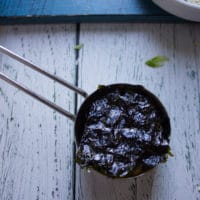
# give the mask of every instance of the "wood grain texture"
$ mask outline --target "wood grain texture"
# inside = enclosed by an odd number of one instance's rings
[[[76,22],[95,22],[102,21],[106,22],[121,21],[165,21],[181,21],[180,19],[167,13],[155,5],[149,0],[96,0],[61,0],[34,0],[30,1],[24,0],[0,0],[0,24],[33,23],[39,23]]]
[[[0,126],[0,200],[6,200],[71,200],[73,196],[73,123],[61,115],[4,82],[0,79],[0,117],[1,121]],[[56,74],[73,83],[75,75],[74,63],[75,25],[48,25],[46,26],[8,26],[0,27],[0,44],[16,52],[54,74]],[[70,91],[28,68],[8,57],[0,55],[0,70],[6,74],[24,84],[70,111],[74,112],[74,94]]]
[[[114,24],[110,25],[84,24],[81,27],[80,43],[84,43],[84,47],[80,52],[80,58],[79,85],[90,93],[96,89],[98,84],[109,84],[119,82],[125,82],[135,84],[141,84],[158,96],[165,106],[170,116],[172,129],[171,136],[171,147],[175,157],[169,158],[168,162],[159,166],[154,170],[143,176],[136,179],[122,180],[112,180],[93,172],[88,173],[77,166],[76,193],[76,200],[153,200],[186,200],[190,199],[195,200],[200,200],[200,192],[199,188],[200,184],[200,110],[200,83],[199,79],[200,75],[200,25],[185,25],[141,24]],[[171,59],[164,67],[153,69],[148,67],[144,64],[146,60],[157,55],[163,55],[167,56]]]

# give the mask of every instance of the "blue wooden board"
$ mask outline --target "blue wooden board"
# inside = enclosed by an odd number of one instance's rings
[[[171,15],[162,10],[152,3],[151,0],[0,0],[0,24],[43,23],[82,22],[160,22],[176,22],[183,21],[178,18]]]

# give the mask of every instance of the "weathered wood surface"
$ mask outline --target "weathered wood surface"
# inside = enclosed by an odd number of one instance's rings
[[[141,84],[158,96],[165,106],[170,116],[172,129],[171,141],[171,145],[175,158],[169,158],[167,163],[161,165],[155,170],[144,176],[133,179],[116,181],[94,173],[88,173],[77,166],[76,175],[76,200],[181,200],[200,200],[200,92],[200,83],[199,79],[200,75],[200,25],[172,25],[150,24],[114,24],[110,25],[84,24],[81,27],[80,41],[84,46],[80,53],[79,85],[89,92],[95,91],[98,84],[108,84],[118,82],[126,82],[134,84]],[[164,55],[169,57],[171,61],[161,68],[153,69],[145,66],[144,61],[156,55]]]
[[[0,183],[0,200],[68,200],[72,199],[73,193],[73,123],[63,116],[2,81],[0,79]],[[45,26],[10,26],[0,27],[0,44],[18,53],[26,58],[31,60],[52,73],[56,74],[73,83],[75,80],[74,56],[75,34],[75,25],[49,25]],[[74,93],[68,90],[30,69],[26,68],[21,64],[5,56],[0,55],[0,70],[4,72],[11,77],[23,83],[44,96],[64,107],[72,112],[74,111]]]
[[[144,22],[159,21],[172,22],[177,21],[181,22],[182,20],[168,13],[156,6],[152,1],[148,0],[123,0],[119,1],[113,0],[61,0],[33,0],[29,1],[25,0],[0,0],[0,24],[6,24],[41,23],[47,23],[70,22],[111,22],[116,21],[120,22],[122,21],[127,22],[146,21]]]
[[[76,200],[186,200],[190,199],[200,200],[200,110],[200,84],[199,80],[200,74],[200,25],[122,24],[81,24],[80,42],[84,44],[84,48],[80,50],[79,67],[79,85],[90,93],[97,88],[97,84],[108,84],[118,82],[126,82],[134,84],[142,84],[158,96],[166,107],[170,116],[172,128],[171,145],[175,157],[144,176],[133,179],[115,181],[93,172],[89,173],[77,167],[76,174]],[[8,200],[51,200],[55,199],[60,200],[73,199],[73,123],[57,113],[16,89],[0,80],[0,200]],[[12,26],[0,27],[0,43],[37,63],[49,71],[61,76],[71,82],[75,82],[75,59],[74,55],[75,35],[75,25],[46,25],[44,26]],[[59,104],[74,112],[74,94],[68,90],[5,56],[0,55],[0,70]],[[158,54],[168,56],[171,60],[164,67],[156,69],[149,68],[143,64],[146,60]],[[80,104],[82,99],[78,99]]]

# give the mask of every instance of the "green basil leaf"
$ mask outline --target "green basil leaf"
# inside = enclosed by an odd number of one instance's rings
[[[104,85],[98,85],[98,87],[96,88],[101,89],[105,87],[105,85]]]
[[[153,57],[152,59],[146,61],[145,64],[149,66],[150,67],[155,68],[163,66],[165,63],[165,62],[169,61],[169,58],[165,56],[155,56],[157,57]]]
[[[79,50],[83,48],[84,46],[84,44],[78,44],[80,45],[76,45],[74,48],[75,50]]]
[[[174,157],[174,155],[171,150],[170,148],[168,151],[168,155],[171,155],[169,156]]]

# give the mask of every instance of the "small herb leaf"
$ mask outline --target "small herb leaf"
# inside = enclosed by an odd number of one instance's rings
[[[153,57],[152,59],[146,61],[145,64],[149,66],[150,67],[154,68],[163,66],[165,63],[165,62],[169,61],[169,58],[165,56],[155,56],[157,57]]]
[[[105,87],[105,85],[98,85],[98,89],[101,89]]]
[[[174,157],[174,155],[170,149],[168,152],[168,156],[169,155],[172,157]]]
[[[172,157],[174,157],[174,154],[172,152],[170,147],[168,147],[168,149],[167,154]]]
[[[84,44],[78,44],[80,45],[76,45],[74,48],[75,50],[79,50],[83,48],[84,46]]]

